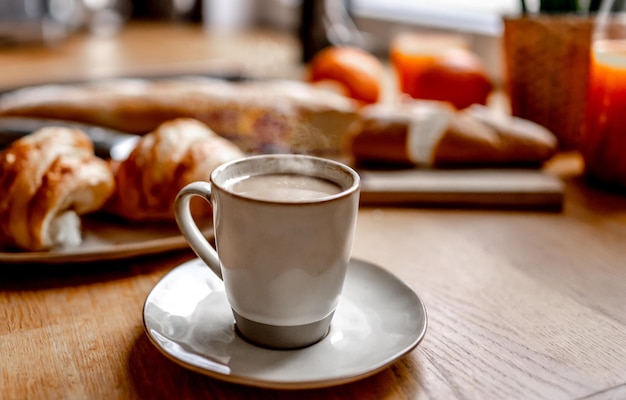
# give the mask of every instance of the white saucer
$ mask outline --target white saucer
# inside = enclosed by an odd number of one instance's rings
[[[418,296],[403,282],[382,268],[363,261],[351,259],[343,292],[328,335],[321,341],[307,348],[295,350],[272,350],[255,346],[242,339],[235,332],[234,319],[225,295],[223,284],[201,260],[194,259],[175,268],[154,287],[146,299],[143,312],[144,328],[152,343],[167,357],[184,367],[221,380],[258,387],[290,389],[318,388],[350,382],[369,376],[385,368],[416,347],[425,335],[427,323],[426,310]]]

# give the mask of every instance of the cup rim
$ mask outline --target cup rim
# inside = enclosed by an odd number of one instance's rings
[[[360,190],[360,176],[353,168],[345,164],[335,160],[310,155],[300,154],[262,154],[256,155],[248,156],[230,161],[222,164],[213,170],[210,176],[212,186],[229,195],[237,198],[260,203],[287,205],[292,205],[315,204],[329,202],[341,198],[347,197]],[[352,178],[352,182],[350,186],[343,188],[339,193],[326,196],[315,199],[296,201],[291,201],[269,200],[249,197],[229,190],[225,185],[216,178],[217,175],[237,164],[253,162],[257,160],[272,160],[277,160],[298,159],[327,164],[344,172]],[[313,174],[309,176],[330,180],[327,176],[322,177],[318,175]]]

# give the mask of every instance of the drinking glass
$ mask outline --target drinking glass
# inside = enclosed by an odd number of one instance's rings
[[[626,3],[622,0],[604,0],[596,17],[590,56],[590,70],[585,125],[580,144],[580,148],[585,164],[585,175],[590,181],[626,194]]]

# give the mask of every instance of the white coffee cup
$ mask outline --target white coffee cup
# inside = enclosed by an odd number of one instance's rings
[[[182,189],[177,197],[175,209],[178,225],[195,253],[224,281],[226,294],[233,312],[238,332],[250,342],[272,348],[296,348],[310,345],[322,339],[327,333],[341,293],[351,252],[359,202],[360,178],[354,170],[344,164],[326,159],[303,155],[262,155],[248,157],[223,164],[211,173],[211,182],[193,182]],[[215,235],[215,250],[207,241],[194,222],[189,207],[192,196],[200,196],[212,204]]]

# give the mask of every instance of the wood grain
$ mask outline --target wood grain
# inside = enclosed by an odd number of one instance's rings
[[[428,310],[429,324],[425,339],[416,349],[381,373],[357,382],[325,389],[295,392],[258,389],[226,383],[186,370],[165,358],[148,340],[142,329],[142,305],[149,291],[170,269],[194,256],[189,250],[119,261],[53,265],[0,265],[0,397],[4,399],[192,399],[199,398],[232,399],[257,398],[282,399],[595,399],[624,398],[626,374],[626,198],[595,189],[580,178],[582,163],[576,154],[561,154],[545,168],[565,180],[565,197],[561,213],[506,210],[365,206],[360,210],[353,255],[384,267],[405,281],[421,296]],[[165,27],[138,25],[129,27],[119,38],[76,37],[55,49],[14,49],[0,52],[0,86],[35,80],[122,73],[200,59],[210,64],[215,59],[245,59],[235,48],[196,27]],[[245,43],[244,50],[254,48],[256,52],[276,50],[271,59],[287,62],[298,52],[292,48],[293,38],[236,37],[232,43]],[[249,67],[262,71],[268,61],[247,60]]]

